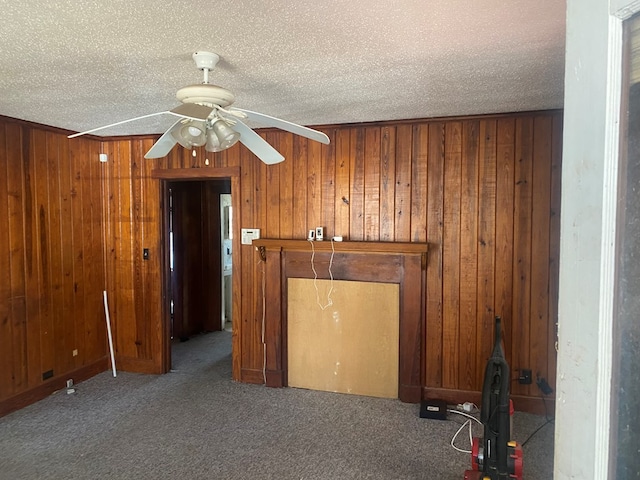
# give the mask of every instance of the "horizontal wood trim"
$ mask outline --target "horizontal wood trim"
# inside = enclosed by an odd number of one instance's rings
[[[312,246],[310,241],[304,240],[270,239],[256,239],[251,243],[257,247],[263,247],[267,249],[278,249],[290,251],[311,251],[312,247],[317,252],[321,252],[370,253],[414,254],[419,254],[426,253],[428,249],[428,243],[386,242],[348,241],[337,242],[325,241],[314,241]]]
[[[436,399],[443,400],[452,406],[466,402],[471,402],[477,405],[481,405],[481,392],[450,389],[424,387],[422,393],[423,399]],[[555,397],[535,397],[512,394],[510,397],[513,402],[515,411],[521,411],[551,417],[555,416]]]
[[[220,179],[234,177],[240,174],[240,167],[218,167],[216,168],[185,168],[163,169],[154,169],[151,173],[151,178],[169,180],[193,180]]]
[[[108,357],[104,357],[92,363],[64,374],[50,378],[45,383],[0,402],[0,417],[39,401],[51,394],[66,387],[66,380],[71,379],[77,384],[107,370],[108,368]]]

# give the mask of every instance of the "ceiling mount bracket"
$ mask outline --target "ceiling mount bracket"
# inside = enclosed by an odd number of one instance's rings
[[[198,69],[202,70],[204,73],[204,82],[202,83],[208,84],[208,75],[209,71],[213,70],[217,64],[220,58],[217,54],[210,52],[199,51],[194,53],[192,57]]]

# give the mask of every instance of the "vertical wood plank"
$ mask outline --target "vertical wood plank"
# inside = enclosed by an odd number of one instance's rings
[[[10,157],[17,161],[8,162],[7,177],[8,203],[8,212],[7,225],[9,232],[10,263],[9,268],[10,296],[11,333],[13,338],[13,353],[11,365],[15,387],[19,390],[27,387],[28,383],[27,373],[27,346],[26,305],[25,298],[26,292],[24,236],[23,177],[22,165],[24,152],[22,148],[23,128],[16,124],[12,124],[7,127],[7,149]]]
[[[280,190],[279,194],[280,238],[293,239],[293,206],[294,200],[293,200],[295,188],[293,182],[294,175],[293,174],[294,165],[293,158],[293,138],[292,134],[287,133],[279,136],[279,146],[278,150],[284,155],[285,161],[279,164],[280,168]]]
[[[322,144],[312,141],[306,143],[307,147],[307,200],[306,211],[307,217],[305,223],[306,231],[303,232],[302,238],[307,238],[307,231],[317,225],[323,225],[322,216],[322,195],[323,191],[322,187],[323,183],[322,172]]]
[[[530,350],[529,354],[530,364],[533,374],[547,378],[547,354],[549,331],[549,316],[550,231],[551,203],[552,117],[546,115],[534,117],[533,124],[534,133],[532,159],[532,217],[531,254],[531,277]],[[535,394],[538,390],[535,384],[528,388],[528,394]]]
[[[292,218],[292,238],[302,239],[306,238],[308,227],[307,216],[309,199],[308,198],[308,160],[307,149],[309,143],[305,137],[293,136],[293,151],[291,159],[293,173],[292,188],[293,211]]]
[[[337,129],[333,129],[328,133],[331,143],[328,145],[322,145],[321,149],[322,155],[321,183],[322,213],[322,220],[321,224],[328,232],[332,232],[336,235],[341,235],[348,239],[348,232],[342,232],[336,225],[336,179],[337,149],[336,151],[337,135]]]
[[[393,241],[395,238],[395,181],[396,177],[395,152],[396,139],[395,137],[396,129],[385,125],[381,129],[380,191],[380,204],[379,208],[380,212],[380,241]]]
[[[459,323],[460,311],[460,240],[461,162],[461,132],[462,126],[460,122],[446,122],[445,131],[444,191],[445,191],[443,222],[443,365],[443,378],[442,385],[446,388],[457,388],[459,375],[459,363],[460,353],[459,349],[460,327]]]
[[[351,129],[349,158],[350,162],[349,172],[350,176],[349,185],[349,203],[350,239],[360,241],[364,240],[364,210],[365,200],[364,196],[365,182],[365,166],[364,162],[365,150],[365,133],[363,128],[360,127]]]
[[[47,134],[41,130],[33,130],[33,141],[34,145],[33,152],[36,164],[35,187],[35,196],[37,224],[38,266],[38,279],[40,290],[40,332],[39,347],[41,352],[40,357],[40,373],[53,369],[56,363],[54,322],[52,298],[51,270],[52,236],[49,219],[49,192],[48,143]]]
[[[509,365],[514,370],[530,367],[531,315],[531,296],[532,204],[532,176],[533,120],[530,116],[516,119],[515,155],[516,153],[515,173],[514,212],[518,212],[514,220],[514,253],[513,316],[511,339],[511,343],[519,347],[512,349]],[[511,390],[515,393],[525,393],[528,387],[515,384]]]
[[[61,171],[59,145],[55,134],[47,132],[47,158],[49,177],[49,193],[48,197],[49,219],[48,230],[50,234],[49,241],[51,246],[50,253],[50,271],[51,293],[50,301],[53,323],[52,339],[55,357],[54,372],[64,371],[66,364],[63,353],[65,349],[65,327],[63,288],[64,282],[63,245],[61,241],[63,229],[62,212],[62,198],[60,181]]]
[[[350,224],[350,190],[349,186],[350,178],[350,157],[351,151],[350,146],[351,134],[351,129],[342,129],[337,132],[336,138],[335,159],[335,192],[333,209],[335,226],[332,234],[330,229],[326,225],[325,228],[329,235],[338,235],[351,239]]]
[[[413,143],[412,147],[411,200],[411,242],[427,242],[427,191],[429,139],[429,128],[428,124],[419,124],[413,127],[412,137]]]
[[[399,125],[396,132],[396,154],[395,177],[396,181],[395,192],[395,236],[394,240],[397,242],[409,242],[411,239],[411,184],[412,162],[411,156],[412,140],[412,125]]]
[[[511,329],[513,321],[513,259],[514,201],[515,125],[515,118],[502,118],[497,121],[496,174],[496,237],[495,256],[496,260],[495,273],[495,313],[502,318],[502,327],[505,340],[511,338]],[[512,341],[505,341],[505,355],[509,361],[511,357]],[[493,321],[491,331],[493,337]]]
[[[233,312],[233,320],[235,331],[241,333],[240,352],[236,352],[240,359],[240,368],[257,368],[258,364],[254,360],[256,354],[263,354],[263,348],[261,338],[256,338],[254,319],[262,317],[263,312],[255,310],[258,303],[255,283],[260,281],[254,267],[256,263],[252,246],[242,245],[239,252],[234,252],[234,265],[239,263],[241,275],[243,308],[241,317],[237,312]],[[268,171],[276,169],[272,166],[266,166],[255,158],[245,147],[240,150],[240,163],[242,179],[241,184],[241,205],[239,209],[234,211],[234,216],[241,228],[261,228],[266,235],[267,189],[267,179]]]
[[[77,313],[82,319],[82,328],[78,333],[79,365],[85,365],[104,355],[106,347],[106,329],[102,312],[102,292],[104,288],[103,270],[104,266],[103,259],[104,239],[102,234],[100,164],[97,160],[99,147],[97,143],[82,138],[80,148],[81,154],[75,157],[76,181],[76,194],[75,203],[79,205],[82,222],[80,243],[82,250],[78,253],[76,274],[80,275],[78,280],[78,294],[83,296],[76,303]]]
[[[461,189],[460,194],[460,315],[459,321],[460,335],[459,379],[458,387],[464,390],[471,390],[475,387],[477,359],[477,287],[478,265],[478,196],[479,130],[480,126],[478,120],[463,121],[462,129]]]
[[[156,325],[157,319],[164,318],[164,308],[169,308],[165,303],[163,307],[162,289],[158,287],[158,282],[162,277],[162,260],[161,256],[162,248],[162,219],[163,207],[161,203],[162,193],[159,181],[151,178],[151,173],[155,167],[154,162],[141,158],[141,175],[144,179],[142,209],[143,226],[141,243],[144,248],[149,248],[151,261],[143,262],[142,304],[145,306],[143,315],[146,319],[144,335],[147,340],[146,354],[148,358],[154,360],[159,370],[163,368],[161,361],[163,347],[166,341],[165,337],[166,333],[164,323],[160,322],[160,329]],[[147,139],[142,141],[141,155],[153,146],[153,141]]]
[[[5,366],[0,371],[0,401],[8,398],[15,393],[16,387],[13,377],[14,339],[12,333],[12,317],[10,300],[11,296],[10,269],[10,245],[9,228],[1,228],[0,233],[0,271],[7,272],[4,281],[0,282],[0,364]],[[13,154],[7,143],[6,126],[3,122],[0,126],[0,173],[0,214],[1,218],[7,219],[9,215],[9,197],[8,193],[9,183],[9,164],[14,161]]]
[[[267,180],[266,189],[267,193],[266,214],[267,223],[265,224],[266,236],[269,238],[280,238],[280,223],[281,219],[280,214],[280,177],[282,168],[282,163],[278,163],[280,164],[267,166]],[[267,142],[274,146],[274,148],[279,149],[279,144],[277,143],[275,134],[269,133],[266,138]]]
[[[379,241],[380,237],[380,200],[381,178],[380,127],[369,127],[365,129],[364,155],[364,241]]]
[[[427,241],[429,245],[426,279],[426,310],[425,381],[427,386],[434,387],[442,387],[443,335],[443,254],[444,198],[445,130],[444,123],[438,122],[429,123],[429,140],[427,191]]]
[[[62,304],[62,313],[65,319],[63,323],[63,330],[64,334],[61,344],[62,349],[59,353],[63,367],[63,371],[70,371],[74,368],[75,360],[72,353],[75,348],[75,335],[79,320],[75,315],[74,280],[74,243],[76,235],[71,200],[71,177],[72,173],[71,160],[68,147],[69,143],[62,135],[58,134],[54,137],[58,143],[58,150],[60,170],[61,235],[60,240],[62,247]]]
[[[483,381],[486,362],[490,355],[493,347],[495,311],[494,303],[495,291],[496,205],[496,166],[497,124],[495,120],[488,119],[480,121],[478,175],[479,179],[478,194],[478,259],[477,326],[477,363],[475,379],[476,388],[481,385]]]
[[[77,355],[72,354],[73,368],[81,367],[86,357],[86,333],[88,320],[85,315],[86,279],[84,262],[83,260],[85,248],[86,229],[91,227],[90,218],[85,218],[83,210],[83,190],[82,179],[83,171],[87,168],[86,159],[88,155],[86,139],[79,139],[77,147],[70,149],[68,153],[70,161],[70,207],[74,221],[72,258],[74,315],[76,323],[74,329],[73,348]]]
[[[36,181],[36,165],[34,153],[35,146],[31,129],[25,129],[23,139],[23,156],[24,228],[25,250],[25,293],[26,299],[27,359],[26,366],[27,370],[28,388],[33,388],[42,383],[41,349],[40,344],[41,325],[40,304],[40,267],[38,251],[38,225],[36,195],[35,189]]]

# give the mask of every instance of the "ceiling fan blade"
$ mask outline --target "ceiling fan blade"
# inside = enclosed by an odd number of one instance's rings
[[[259,113],[235,107],[228,109],[231,111],[239,111],[245,114],[248,119],[262,124],[262,125],[274,127],[299,135],[324,144],[329,144],[330,142],[329,137],[325,134],[316,130],[296,124],[264,114]]]
[[[148,118],[159,115],[171,112],[161,111],[163,112],[158,112],[137,117],[125,120],[111,124],[99,127],[93,129],[78,133],[70,135],[66,138],[73,138],[94,132],[111,127],[138,120]]]
[[[213,108],[197,104],[182,104],[168,111],[158,112],[137,117],[114,123],[71,135],[68,136],[70,139],[111,127],[134,121],[165,114],[171,114],[178,117],[196,120],[206,120],[213,110]]]
[[[240,134],[240,142],[242,143],[267,165],[279,163],[283,161],[284,157],[267,142],[254,131],[239,120],[235,120],[235,124],[230,127]]]
[[[214,108],[203,105],[192,103],[184,103],[166,112],[183,118],[186,118],[196,120],[206,120],[209,116]]]
[[[177,142],[172,133],[180,127],[182,120],[178,120],[156,141],[149,151],[145,154],[144,159],[150,159],[161,158],[167,155],[175,145]]]

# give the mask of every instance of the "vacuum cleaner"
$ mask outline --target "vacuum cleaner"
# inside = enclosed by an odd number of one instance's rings
[[[501,321],[500,316],[495,316],[495,335],[494,348],[486,366],[483,386],[480,419],[484,429],[483,439],[473,438],[471,458],[472,469],[465,471],[464,480],[496,480],[515,479],[522,480],[523,460],[522,447],[510,439],[511,431],[510,370],[505,358],[502,343]]]

